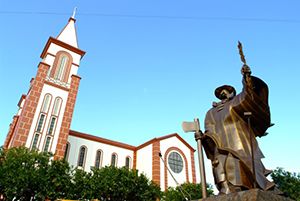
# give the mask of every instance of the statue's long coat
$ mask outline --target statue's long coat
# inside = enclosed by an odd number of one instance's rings
[[[259,187],[265,190],[274,185],[265,178],[266,171],[261,161],[264,157],[260,149],[256,140],[256,136],[263,136],[270,125],[270,112],[268,102],[268,88],[267,84],[257,77],[251,76],[252,83],[252,87],[250,87],[243,82],[244,86],[242,92],[230,100],[224,103],[219,103],[207,112],[205,120],[205,131],[203,143],[207,156],[209,159],[213,160],[215,148],[216,146],[219,152],[231,156],[227,158],[225,169],[227,178],[233,185],[242,186],[246,188],[253,188],[251,147],[250,138],[252,138],[257,183]],[[250,121],[250,131],[249,129],[248,118],[245,114],[245,112],[251,112]]]

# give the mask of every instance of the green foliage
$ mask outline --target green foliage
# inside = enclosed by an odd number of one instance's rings
[[[92,177],[91,173],[88,173],[81,169],[76,169],[72,172],[74,172],[72,179],[72,187],[70,191],[70,198],[78,200],[91,199],[93,198],[92,195],[93,190],[92,185],[91,177]]]
[[[199,199],[202,198],[202,189],[201,184],[185,183],[178,187],[174,188],[170,187],[168,189],[165,193],[163,200],[166,201],[182,201],[187,200],[184,198],[187,198],[189,200]],[[211,185],[207,185],[207,195],[213,195],[213,190]]]
[[[142,174],[139,175],[137,171],[126,168],[105,167],[100,169],[94,169],[89,173],[79,169],[72,170],[67,162],[62,160],[51,160],[52,155],[48,153],[44,153],[30,150],[24,147],[5,149],[0,148],[0,193],[4,195],[9,200],[35,200],[43,200],[47,199],[54,200],[61,198],[79,200],[86,200],[97,199],[103,201],[112,200],[117,201],[121,200],[140,201],[151,201],[161,197],[160,187],[155,184]]]
[[[71,169],[68,163],[64,160],[55,160],[53,161],[52,161],[47,171],[46,178],[47,184],[46,194],[48,199],[52,200],[56,200],[58,198],[67,198],[71,197],[70,194],[71,189],[72,185],[71,181],[72,177],[71,173]]]
[[[136,170],[130,170],[124,167],[122,168],[110,167],[112,166],[99,169],[93,169],[92,174],[91,182],[92,180],[93,197],[103,201],[110,200],[118,201],[122,200],[141,201],[148,201],[155,200],[161,196],[160,188],[155,184],[147,179],[142,173],[140,176]]]
[[[278,188],[286,195],[291,198],[295,200],[300,201],[300,174],[293,173],[286,171],[285,172],[282,168],[278,168],[272,172],[271,175],[272,178]]]
[[[33,197],[36,200],[44,200],[47,189],[47,172],[49,168],[49,161],[50,155],[46,153],[39,153],[35,151],[29,151],[27,148],[21,147],[19,148],[13,148],[6,151],[2,149],[0,151],[1,160],[0,173],[2,191],[6,196],[8,200],[12,200],[14,197],[18,200],[29,200]]]

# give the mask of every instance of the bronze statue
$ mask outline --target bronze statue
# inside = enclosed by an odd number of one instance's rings
[[[265,135],[266,130],[271,126],[270,119],[270,111],[268,103],[268,87],[266,83],[260,79],[251,75],[250,67],[246,63],[240,41],[238,46],[243,64],[241,71],[243,78],[243,88],[242,92],[236,95],[236,91],[232,86],[226,85],[219,87],[215,90],[216,97],[221,100],[219,103],[214,102],[212,108],[207,112],[205,120],[205,131],[202,137],[202,141],[207,157],[211,160],[215,182],[220,194],[225,194],[253,188],[259,188],[265,190],[269,190],[274,188],[274,183],[267,180],[266,176],[272,171],[265,169],[261,160],[264,156],[260,149],[256,140],[257,136],[261,137]]]

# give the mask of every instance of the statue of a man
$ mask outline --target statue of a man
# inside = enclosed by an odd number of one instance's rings
[[[243,77],[243,91],[237,95],[235,90],[232,86],[226,85],[219,87],[215,90],[216,97],[221,100],[219,103],[214,102],[212,108],[207,112],[205,120],[205,132],[202,139],[203,144],[207,157],[211,160],[215,182],[220,194],[225,194],[253,188],[259,188],[264,190],[268,190],[274,188],[274,183],[267,180],[266,176],[272,171],[265,169],[261,160],[264,156],[260,149],[256,140],[257,136],[264,136],[266,131],[270,125],[270,112],[268,102],[268,87],[266,83],[260,79],[251,75],[251,71],[245,61],[241,48],[241,44],[239,42],[241,58],[244,64],[241,70]]]

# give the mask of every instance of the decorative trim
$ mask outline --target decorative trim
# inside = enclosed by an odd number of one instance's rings
[[[161,137],[155,138],[152,139],[138,146],[137,145],[137,150],[138,150],[147,146],[147,145],[151,144],[156,141],[158,140],[160,141],[168,138],[175,137],[176,137],[191,150],[194,152],[197,151],[182,138],[176,133],[174,133],[172,134],[166,135]]]
[[[79,65],[75,63],[73,63],[71,64],[77,67],[79,67]]]
[[[23,93],[22,96],[21,96],[19,101],[17,105],[19,107],[21,107],[22,100],[23,101],[26,97],[25,93],[24,95]]]
[[[50,47],[51,43],[53,43],[67,49],[80,55],[82,59],[86,52],[75,47],[61,41],[52,37],[49,37],[49,38],[40,56],[40,58],[44,59],[45,55],[46,56],[48,48]]]
[[[70,89],[65,87],[52,82],[45,80],[45,84],[47,84],[52,86],[66,91],[69,92]]]
[[[79,132],[72,130],[70,130],[69,135],[72,136],[89,140],[102,143],[107,144],[118,147],[128,149],[133,151],[137,148],[136,147],[123,143],[107,139],[100,137],[95,136],[88,134]]]

